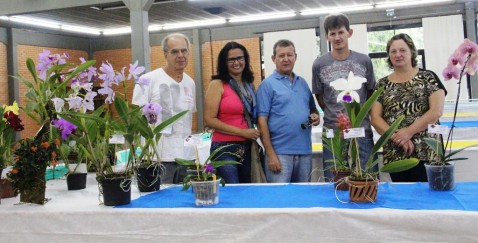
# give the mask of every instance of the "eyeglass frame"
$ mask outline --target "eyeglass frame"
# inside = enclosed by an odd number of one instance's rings
[[[245,60],[245,56],[237,56],[239,57],[231,58],[227,58],[227,63],[231,65],[235,63],[236,61],[239,62],[244,62]]]
[[[183,56],[185,56],[189,54],[189,49],[185,48],[181,49],[173,49],[170,51],[164,51],[167,53],[173,56],[178,56],[180,52]]]

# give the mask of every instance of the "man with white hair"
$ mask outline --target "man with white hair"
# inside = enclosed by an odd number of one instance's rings
[[[172,184],[174,175],[179,166],[175,162],[175,158],[189,159],[191,160],[195,159],[193,147],[189,146],[184,146],[184,139],[191,135],[192,125],[192,115],[196,110],[195,84],[192,78],[185,73],[184,71],[187,66],[190,52],[190,43],[188,38],[184,35],[180,33],[174,33],[166,36],[162,41],[162,46],[166,64],[162,67],[143,75],[143,77],[150,80],[150,82],[143,91],[139,85],[135,86],[133,97],[133,104],[141,106],[147,103],[157,103],[161,105],[161,112],[158,118],[158,123],[162,122],[182,111],[188,110],[188,113],[170,127],[165,129],[162,136],[157,145],[157,150],[161,160],[167,173],[161,177],[161,182],[165,184]]]

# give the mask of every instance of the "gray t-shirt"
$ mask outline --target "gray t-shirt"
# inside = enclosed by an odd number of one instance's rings
[[[374,76],[372,63],[370,59],[367,55],[352,51],[346,60],[336,60],[329,52],[316,59],[313,64],[312,71],[313,76],[312,85],[312,93],[322,95],[326,106],[323,119],[324,121],[323,127],[336,129],[336,121],[337,115],[340,111],[346,113],[342,103],[337,103],[338,92],[329,83],[341,78],[347,79],[350,71],[352,71],[355,76],[360,76],[366,78],[367,82],[363,84],[361,89],[357,91],[360,97],[360,103],[363,104],[366,100],[368,90],[373,90],[375,86],[376,81]],[[371,135],[372,131],[370,125],[370,120],[368,116],[363,121],[362,125],[365,129],[366,134]]]

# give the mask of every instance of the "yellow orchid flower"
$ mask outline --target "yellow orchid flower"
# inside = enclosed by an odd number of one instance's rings
[[[6,113],[12,111],[15,115],[19,115],[19,107],[17,102],[15,100],[11,106],[4,105],[3,107],[4,109],[4,113]]]

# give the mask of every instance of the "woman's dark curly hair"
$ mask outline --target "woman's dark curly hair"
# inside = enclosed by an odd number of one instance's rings
[[[228,52],[233,49],[241,49],[244,54],[245,63],[245,67],[242,73],[242,81],[250,83],[253,83],[254,79],[253,73],[250,66],[250,57],[248,52],[246,48],[242,45],[236,42],[232,41],[225,44],[225,45],[221,50],[218,56],[217,67],[217,74],[213,75],[211,79],[219,79],[225,81],[230,81],[231,77],[228,70]]]

